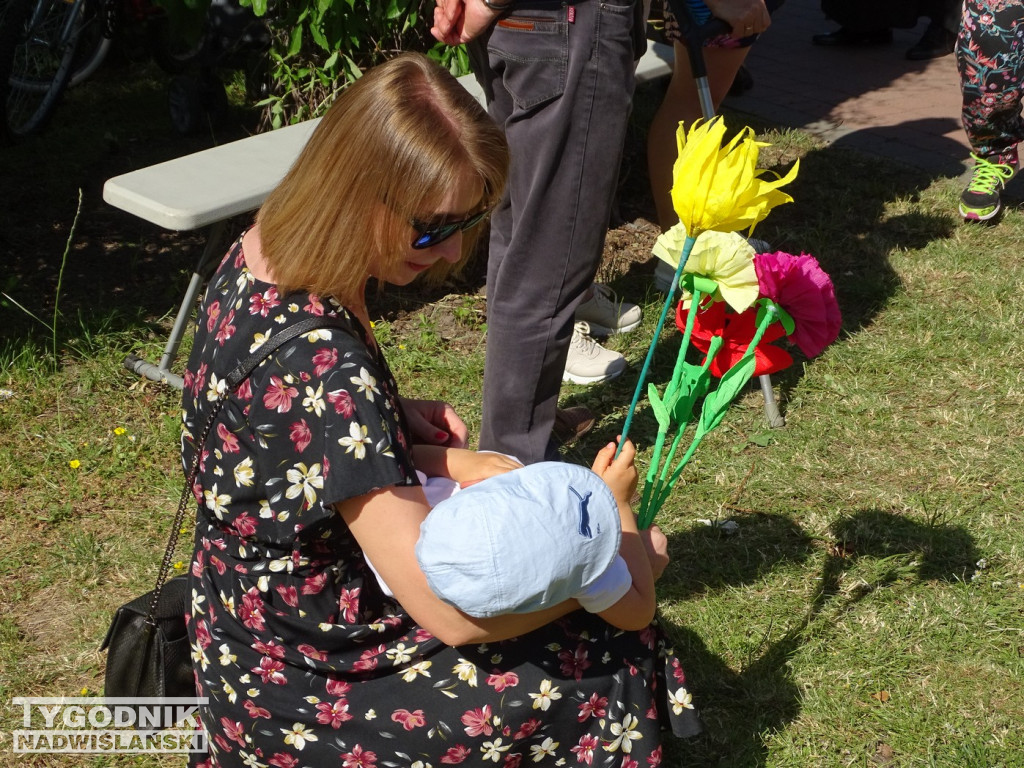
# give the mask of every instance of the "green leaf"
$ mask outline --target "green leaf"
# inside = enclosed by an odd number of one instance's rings
[[[309,27],[311,36],[315,44],[324,51],[330,51],[331,47],[322,29],[319,24],[311,23]]]
[[[795,330],[795,322],[790,314],[783,309],[780,305],[776,304],[776,312],[778,316],[778,320],[783,324],[783,327],[787,336],[792,335]]]
[[[753,435],[753,436],[749,438],[749,442],[762,448],[767,447],[774,441],[774,437],[771,434],[764,432]]]
[[[662,400],[654,383],[652,381],[648,386],[648,398],[657,421],[659,425],[663,430],[667,430],[670,425],[670,418],[668,409]]]
[[[689,363],[683,363],[681,380],[678,386],[677,393],[670,406],[673,419],[680,427],[692,420],[694,406],[697,400],[705,395],[709,389],[711,376],[709,371],[703,367]]]
[[[302,45],[303,31],[301,24],[294,27],[291,32],[287,55],[289,57],[296,55],[301,49]]]
[[[751,354],[744,357],[725,373],[722,377],[717,388],[705,398],[700,420],[697,431],[702,436],[717,427],[721,422],[730,405],[742,389],[750,380],[756,367],[756,358]]]

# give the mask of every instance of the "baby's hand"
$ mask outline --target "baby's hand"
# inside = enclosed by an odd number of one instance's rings
[[[619,455],[615,457],[616,443],[610,443],[599,451],[592,466],[592,470],[601,477],[610,488],[617,501],[628,506],[636,489],[638,481],[638,475],[634,462],[636,451],[634,444],[630,441],[626,440]]]
[[[456,480],[463,488],[485,479],[521,468],[522,464],[512,457],[500,453],[465,450],[452,451],[458,455],[453,456],[450,465],[452,479]]]

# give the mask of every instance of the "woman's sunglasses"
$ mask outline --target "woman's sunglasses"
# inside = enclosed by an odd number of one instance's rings
[[[490,210],[488,209],[477,213],[463,220],[437,223],[420,221],[415,219],[410,220],[411,225],[417,233],[417,237],[412,241],[412,248],[417,250],[429,248],[443,242],[459,231],[466,231],[476,226],[490,214]]]

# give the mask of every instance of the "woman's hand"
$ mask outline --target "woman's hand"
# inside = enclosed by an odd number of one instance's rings
[[[431,33],[437,40],[449,45],[457,45],[466,43],[483,34],[503,11],[490,9],[480,0],[437,0],[434,12]]]
[[[468,441],[468,429],[451,405],[443,401],[400,398],[401,404],[410,428],[414,443],[445,446],[455,448],[465,448]]]
[[[771,24],[771,17],[766,8],[764,0],[706,0],[706,4],[713,16],[729,24],[732,30],[731,37],[736,38],[741,38],[765,32]]]
[[[638,475],[634,462],[636,450],[632,441],[626,440],[619,455],[615,457],[616,443],[609,443],[599,451],[592,465],[592,471],[602,478],[612,491],[617,502],[629,507],[638,482]],[[620,435],[617,439],[622,440]]]

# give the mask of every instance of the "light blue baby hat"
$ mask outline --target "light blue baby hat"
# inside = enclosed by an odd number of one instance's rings
[[[508,613],[527,613],[557,604],[584,591],[605,573],[619,554],[621,528],[617,503],[605,482],[588,468],[560,462],[541,462],[479,482],[437,504],[422,523],[416,549],[416,557],[432,591],[444,601],[475,617],[482,618]]]

